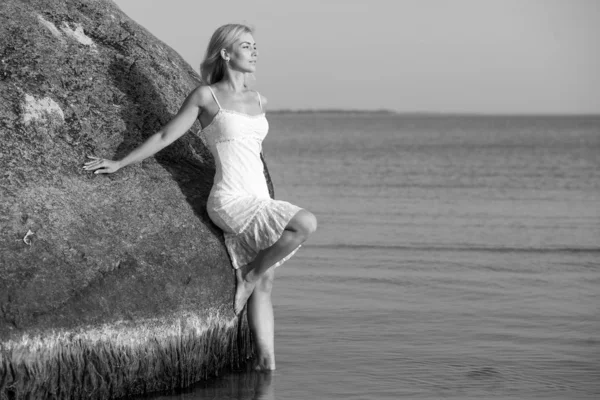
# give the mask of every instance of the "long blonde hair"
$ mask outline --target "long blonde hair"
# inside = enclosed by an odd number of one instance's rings
[[[253,30],[246,25],[240,24],[226,24],[216,29],[209,42],[204,59],[200,65],[200,71],[203,82],[209,85],[218,82],[224,78],[226,69],[225,62],[221,56],[221,49],[229,49],[242,34],[247,33],[253,34]]]

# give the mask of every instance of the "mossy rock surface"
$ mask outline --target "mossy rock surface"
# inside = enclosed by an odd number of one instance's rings
[[[124,14],[113,2],[106,0],[2,0],[0,8],[0,341],[16,340],[24,334],[41,334],[50,330],[69,330],[102,324],[169,317],[178,314],[217,314],[233,319],[232,304],[235,280],[220,230],[208,218],[205,208],[214,175],[214,161],[196,133],[200,128],[198,121],[187,134],[154,157],[110,175],[98,175],[82,170],[87,154],[116,159],[129,151],[173,118],[186,96],[201,82],[199,76],[178,54]]]

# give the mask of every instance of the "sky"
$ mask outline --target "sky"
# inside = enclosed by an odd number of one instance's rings
[[[228,23],[245,23],[254,27],[259,54],[254,87],[269,99],[269,109],[387,109],[400,112],[510,114],[600,114],[600,0],[244,0],[113,0],[124,12],[174,49],[198,71],[212,32],[219,26]]]

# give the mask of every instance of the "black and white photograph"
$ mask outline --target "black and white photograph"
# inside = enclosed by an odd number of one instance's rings
[[[439,400],[591,400],[600,398],[600,0],[168,0],[1,0],[0,5],[0,400],[113,400]]]

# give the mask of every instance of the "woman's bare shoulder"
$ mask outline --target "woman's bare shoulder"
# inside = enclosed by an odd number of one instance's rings
[[[213,100],[212,94],[208,86],[203,84],[198,86],[190,93],[189,97],[196,105],[202,109],[207,105],[211,104]]]

